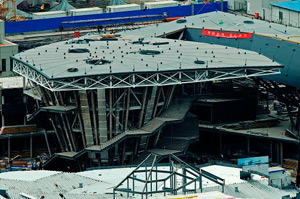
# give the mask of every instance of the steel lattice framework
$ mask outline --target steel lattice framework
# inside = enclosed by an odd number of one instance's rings
[[[120,74],[111,73],[106,75],[92,75],[60,79],[50,78],[44,75],[37,70],[29,66],[25,63],[15,59],[13,66],[13,71],[20,75],[25,77],[43,87],[52,91],[64,91],[79,90],[102,89],[125,88],[129,88],[153,86],[161,86],[194,83],[225,80],[241,78],[246,78],[271,75],[280,74],[281,66],[273,66],[253,67],[249,66],[233,67],[229,67],[211,68],[207,67],[203,68],[199,68],[192,70],[185,70],[161,71],[145,73],[136,72]]]

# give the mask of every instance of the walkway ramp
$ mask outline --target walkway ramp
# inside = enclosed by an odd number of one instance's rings
[[[145,151],[132,161],[131,160],[130,165],[138,165],[144,160],[146,155],[151,153],[155,153],[161,157],[172,154],[180,155],[185,153],[190,145],[190,144],[199,140],[198,123],[198,119],[194,114],[188,113],[185,118],[184,122],[177,124],[169,125],[164,129],[166,129],[162,134],[157,144],[154,148]],[[158,162],[163,158],[157,160]]]
[[[29,121],[36,117],[39,113],[43,112],[56,113],[67,113],[75,110],[78,108],[75,106],[47,106],[45,107],[41,107],[39,108],[30,115],[27,115],[27,121]]]
[[[175,100],[175,103],[171,104],[168,109],[161,114],[161,117],[155,117],[140,129],[134,130],[130,130],[126,131],[103,143],[99,145],[94,145],[86,148],[78,152],[71,152],[72,154],[72,159],[76,159],[89,152],[95,152],[100,153],[112,148],[116,145],[128,138],[132,137],[149,136],[155,134],[159,130],[165,126],[170,123],[175,123],[182,122],[184,119],[192,104],[193,99],[190,97],[186,97]],[[70,159],[69,152],[64,156],[65,153],[60,153],[52,155],[61,158]],[[54,159],[50,158],[44,165],[48,165],[47,164]],[[73,153],[76,153],[75,156]]]

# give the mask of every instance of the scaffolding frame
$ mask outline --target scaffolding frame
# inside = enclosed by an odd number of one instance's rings
[[[213,174],[208,172],[201,169],[199,171],[195,168],[189,165],[179,158],[173,154],[168,155],[169,162],[166,164],[169,168],[169,170],[163,170],[159,169],[158,161],[160,155],[155,154],[151,152],[144,161],[139,164],[133,171],[116,186],[113,189],[113,198],[116,199],[116,192],[122,192],[127,193],[127,198],[131,195],[140,194],[142,199],[146,198],[150,195],[158,193],[164,193],[164,197],[168,192],[176,196],[178,192],[182,191],[182,193],[192,192],[197,193],[197,183],[199,183],[199,189],[201,192],[203,191],[202,182],[203,177],[221,186],[222,188],[222,192],[224,193],[225,184],[225,180]],[[143,183],[144,187],[140,190],[135,188],[135,183]],[[178,177],[182,177],[182,186],[177,186],[177,181]],[[194,188],[192,190],[188,190],[186,186],[194,184]],[[160,173],[166,174],[168,176],[163,178],[159,178]],[[183,173],[179,173],[176,168],[181,168]],[[148,160],[152,160],[151,165],[147,164]],[[161,189],[159,186],[159,183],[164,185]],[[137,177],[138,174],[143,174],[141,175],[145,177]],[[126,188],[123,189],[124,183]],[[166,187],[168,183],[169,187]]]

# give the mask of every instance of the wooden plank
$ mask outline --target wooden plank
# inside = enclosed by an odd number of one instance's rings
[[[22,125],[18,126],[6,126],[8,127],[3,126],[0,131],[0,135],[13,134],[27,133],[36,132],[37,130],[37,129],[36,125]]]

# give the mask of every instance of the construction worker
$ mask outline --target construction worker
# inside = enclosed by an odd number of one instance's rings
[[[32,170],[37,170],[38,166],[36,161],[35,159],[32,165]]]

